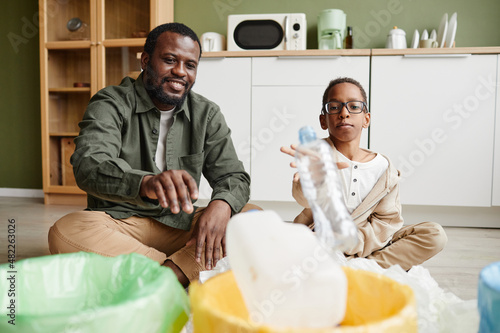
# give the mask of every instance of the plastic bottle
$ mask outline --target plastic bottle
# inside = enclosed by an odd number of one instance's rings
[[[345,40],[345,48],[348,49],[352,49],[353,47],[353,31],[351,26],[348,26],[347,29],[347,34]]]
[[[226,234],[226,247],[230,265],[248,310],[250,320],[257,325],[265,325],[283,328],[309,328],[332,327],[340,323],[345,315],[347,295],[347,280],[345,274],[340,266],[305,225],[284,222],[275,211],[259,211],[236,214],[228,223]]]
[[[312,126],[306,126],[299,130],[300,144],[297,148],[296,161],[303,193],[308,202],[313,214],[315,225],[315,231],[321,242],[331,251],[339,250],[343,252],[354,247],[358,243],[357,229],[345,205],[337,166],[334,160],[334,152],[330,145],[324,140],[318,140]]]

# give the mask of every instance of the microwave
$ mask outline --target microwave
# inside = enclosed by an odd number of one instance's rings
[[[287,14],[257,14],[235,15],[228,15],[227,46],[227,51],[262,50],[306,50],[306,36],[307,30],[306,15],[303,13],[289,13]]]

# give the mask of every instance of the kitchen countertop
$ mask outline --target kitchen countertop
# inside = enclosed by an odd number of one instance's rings
[[[368,56],[372,53],[370,49],[349,49],[327,50],[309,49],[311,50],[265,50],[243,51],[231,51],[209,52],[203,52],[202,57],[210,58],[233,57],[298,57],[323,56],[327,57],[334,56]]]
[[[406,49],[371,49],[371,56],[401,55],[436,55],[471,54],[500,54],[500,47],[456,47],[454,48],[428,48]]]
[[[246,57],[325,57],[348,56],[379,56],[402,55],[420,55],[424,56],[441,55],[479,54],[500,54],[500,47],[457,47],[455,48],[430,48],[424,49],[420,48],[416,49],[387,49],[383,48],[377,49],[349,49],[327,50],[319,50],[315,49],[305,50],[286,50],[270,51],[266,50],[244,51],[231,51],[209,52],[205,52],[201,55],[204,58]]]

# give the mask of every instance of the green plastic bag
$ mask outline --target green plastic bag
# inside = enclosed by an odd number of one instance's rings
[[[180,332],[188,319],[190,309],[188,296],[171,269],[161,266],[156,262],[136,253],[110,258],[91,253],[78,253],[55,255],[22,260],[12,266],[5,264],[0,266],[0,303],[1,309],[0,332],[48,332],[52,333],[61,332],[106,332],[161,333]]]

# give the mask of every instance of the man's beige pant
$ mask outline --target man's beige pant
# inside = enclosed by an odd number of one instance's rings
[[[169,259],[181,269],[190,281],[198,280],[200,270],[205,270],[204,251],[199,264],[195,259],[195,244],[189,246],[185,245],[191,237],[198,220],[205,208],[198,208],[194,216],[190,230],[186,231],[167,226],[151,218],[139,217],[131,217],[124,219],[115,219],[103,212],[93,211],[80,211],[68,214],[60,219],[50,228],[48,236],[49,249],[52,254],[77,252],[82,251],[91,252],[110,257],[131,253],[139,253],[162,264]],[[254,205],[248,204],[243,208],[242,212],[260,208]]]

